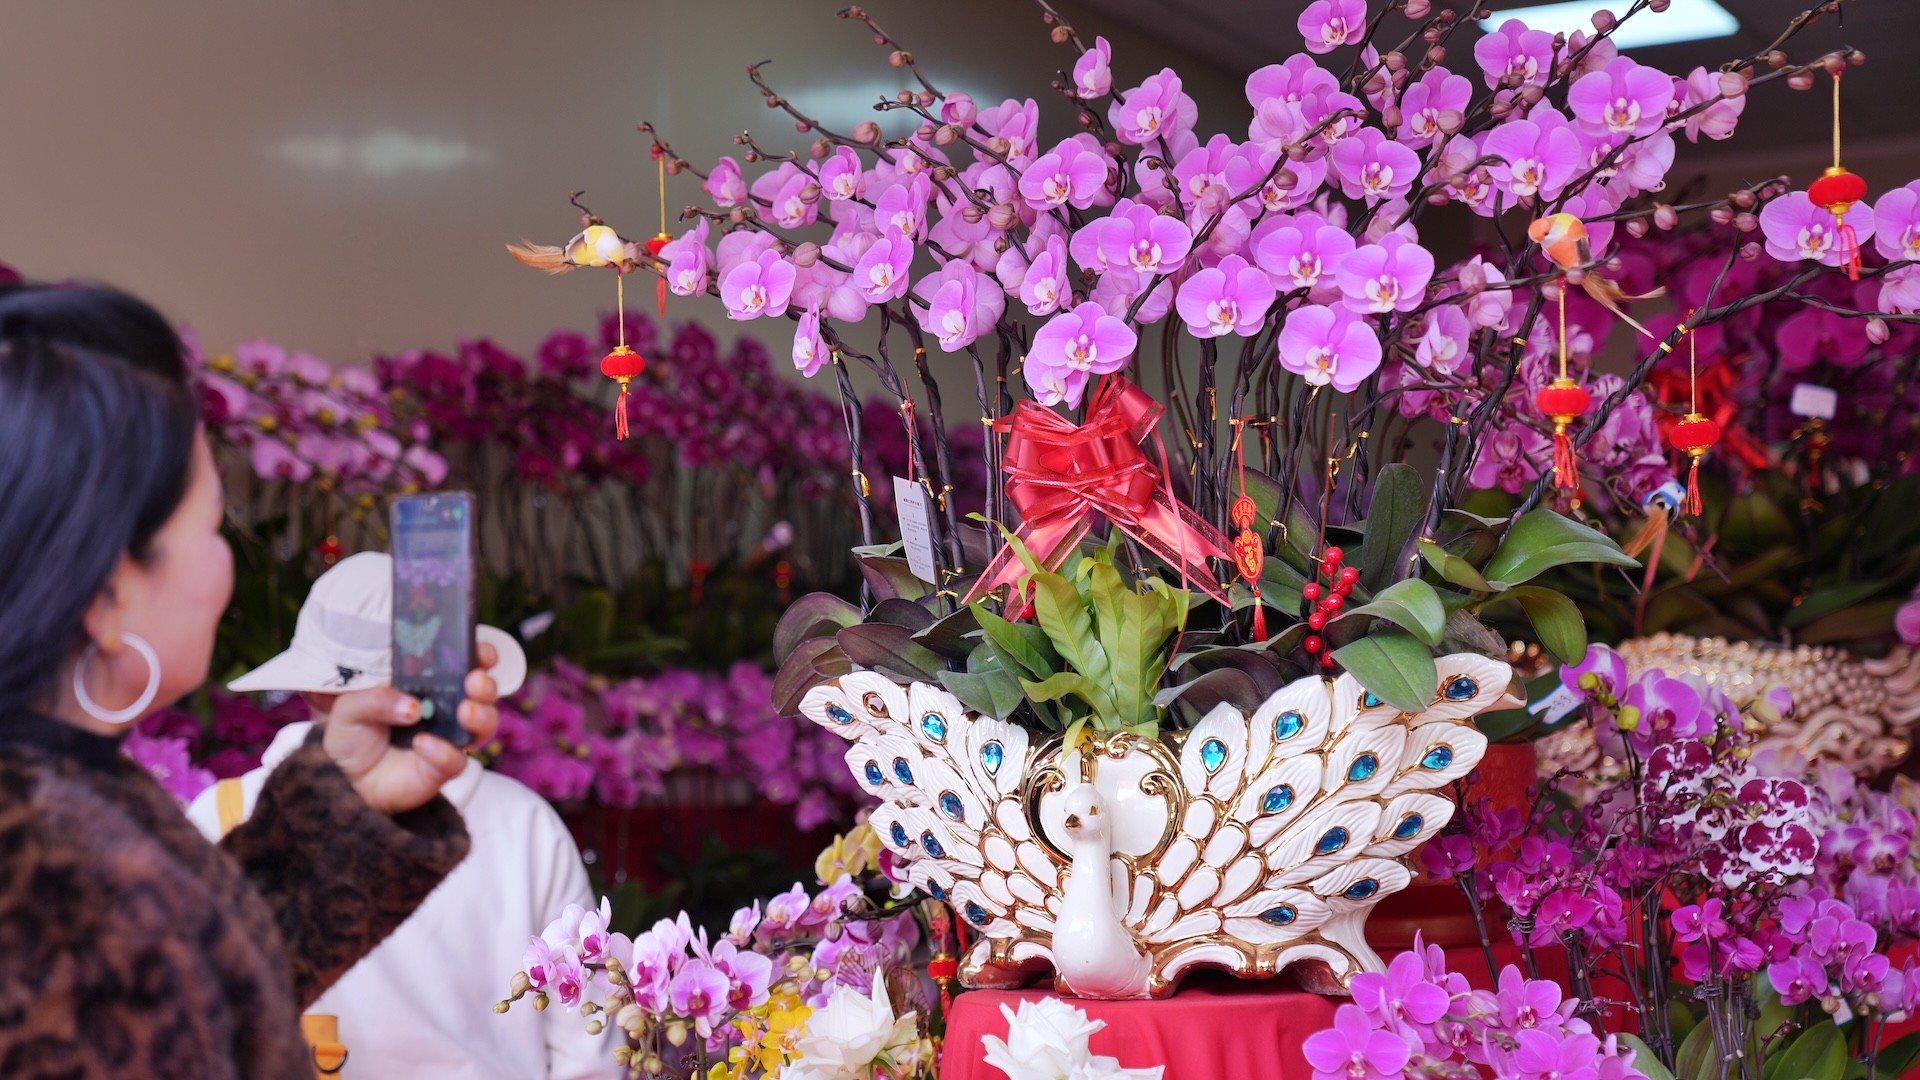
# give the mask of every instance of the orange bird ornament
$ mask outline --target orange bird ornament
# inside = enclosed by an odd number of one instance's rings
[[[612,267],[622,275],[638,266],[641,246],[620,236],[617,232],[575,201],[574,206],[582,208],[581,231],[563,246],[546,245],[527,242],[506,245],[510,254],[523,264],[550,274],[561,274],[580,267]]]
[[[1528,228],[1528,236],[1564,274],[1579,270],[1583,289],[1597,302],[1644,336],[1654,337],[1649,330],[1622,310],[1620,303],[1656,298],[1665,294],[1665,288],[1657,288],[1645,294],[1628,294],[1616,283],[1597,272],[1598,265],[1591,255],[1588,230],[1584,222],[1573,214],[1556,213],[1533,221]]]

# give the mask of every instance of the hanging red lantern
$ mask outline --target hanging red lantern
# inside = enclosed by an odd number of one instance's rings
[[[662,232],[644,242],[644,247],[648,253],[658,259],[662,250],[673,239],[669,234]],[[657,306],[661,318],[665,318],[668,289],[663,267],[656,283]]]
[[[1720,426],[1712,419],[1697,412],[1691,412],[1674,425],[1668,436],[1673,448],[1686,454],[1692,459],[1688,479],[1684,508],[1688,514],[1699,515],[1702,507],[1698,477],[1700,460],[1720,438]]]
[[[1540,411],[1554,423],[1554,482],[1556,487],[1566,491],[1578,488],[1577,459],[1568,429],[1591,405],[1591,392],[1564,374],[1536,392],[1535,402]]]
[[[1832,126],[1833,164],[1806,189],[1810,202],[1834,214],[1837,235],[1850,279],[1857,281],[1861,267],[1861,249],[1856,230],[1844,219],[1852,207],[1866,197],[1869,189],[1865,180],[1841,165],[1840,92],[1841,71],[1835,71],[1833,78],[1833,107]]]
[[[620,388],[615,410],[617,440],[625,440],[630,436],[627,409],[630,382],[644,371],[645,361],[639,354],[624,344],[620,344],[601,361],[600,367],[603,375],[615,381]]]

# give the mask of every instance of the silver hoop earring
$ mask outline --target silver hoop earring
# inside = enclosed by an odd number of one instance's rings
[[[150,644],[136,634],[125,633],[120,640],[145,660],[149,669],[148,681],[142,695],[129,707],[119,710],[106,710],[97,705],[91,698],[85,686],[84,673],[88,663],[99,650],[97,644],[90,644],[75,667],[73,675],[73,691],[80,708],[94,719],[107,724],[125,724],[139,717],[152,703],[160,689],[161,671],[157,654]]]

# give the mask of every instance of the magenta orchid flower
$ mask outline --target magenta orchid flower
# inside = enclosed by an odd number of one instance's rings
[[[822,196],[831,201],[839,201],[858,198],[864,195],[866,175],[858,154],[851,147],[842,145],[836,148],[835,152],[823,161],[819,167],[818,178]]]
[[[729,317],[738,321],[785,314],[796,276],[795,267],[775,251],[769,250],[761,253],[755,260],[735,266],[721,282],[721,298],[728,310]]]
[[[1159,274],[1170,273],[1181,265],[1192,246],[1192,233],[1187,224],[1175,218],[1160,214],[1148,205],[1136,204],[1121,210],[1118,206],[1098,235],[1099,253],[1109,266],[1123,267],[1140,273]]]
[[[773,959],[760,953],[743,949],[730,940],[723,940],[712,949],[711,958],[712,967],[727,978],[726,1006],[735,1011],[744,1011],[766,1003],[770,996],[769,990],[773,973]]]
[[[1680,105],[1682,112],[1710,102],[1708,107],[1683,121],[1689,142],[1696,143],[1702,135],[1714,140],[1724,140],[1732,135],[1746,103],[1746,80],[1743,76],[1696,67],[1676,89],[1681,95]]]
[[[1285,290],[1306,288],[1327,296],[1336,285],[1335,270],[1355,248],[1354,240],[1346,231],[1311,213],[1303,213],[1256,240],[1254,244],[1255,262],[1271,276],[1277,288]]]
[[[748,191],[737,161],[731,157],[721,157],[702,185],[718,207],[727,208],[741,205],[748,199]]]
[[[1325,157],[1296,162],[1289,161],[1276,171],[1274,167],[1281,151],[1260,149],[1257,153],[1239,153],[1227,160],[1223,173],[1225,186],[1229,192],[1237,193],[1259,185],[1257,193],[1241,205],[1254,214],[1279,215],[1306,205],[1313,201],[1327,174],[1329,163]],[[1251,149],[1258,144],[1244,144]]]
[[[791,162],[784,162],[780,167],[757,178],[751,186],[751,194],[756,201],[764,202],[768,218],[782,228],[797,229],[812,225],[817,219],[821,189],[814,177]]]
[[[864,298],[873,303],[883,303],[896,299],[905,294],[909,285],[908,272],[915,247],[910,239],[894,234],[875,241],[861,257],[854,270],[853,283]]]
[[[1180,286],[1175,307],[1195,337],[1208,338],[1232,334],[1251,336],[1259,331],[1276,295],[1268,276],[1237,255],[1224,258],[1218,266],[1198,271]]]
[[[1477,328],[1490,328],[1505,324],[1512,305],[1512,291],[1504,287],[1506,278],[1497,267],[1476,255],[1458,266],[1455,282],[1466,297],[1466,311],[1470,322]]]
[[[1585,157],[1579,139],[1569,125],[1551,109],[1536,109],[1527,120],[1508,121],[1487,133],[1484,148],[1485,155],[1501,159],[1488,167],[1495,184],[1514,198],[1535,197],[1554,199],[1575,174]]]
[[[1333,1027],[1308,1036],[1301,1048],[1314,1071],[1314,1080],[1386,1080],[1399,1077],[1411,1058],[1411,1050],[1404,1039],[1389,1032],[1374,1029],[1363,1009],[1356,1005],[1342,1005],[1336,1011]]]
[[[1027,380],[1041,404],[1065,403],[1070,406],[1078,406],[1090,375],[1107,374],[1121,370],[1132,356],[1137,343],[1136,333],[1122,320],[1111,315],[1090,300],[1053,317],[1035,334],[1025,365]]]
[[[1433,311],[1415,348],[1414,359],[1421,366],[1443,374],[1452,374],[1460,369],[1469,357],[1469,343],[1473,329],[1465,312],[1459,306],[1447,305]]]
[[[1920,180],[1887,192],[1873,206],[1875,248],[1889,260],[1920,260]]]
[[[681,966],[672,978],[669,989],[671,1007],[674,1015],[690,1020],[699,1036],[704,1039],[723,1023],[728,1010],[730,982],[727,976],[706,960],[695,958]]]
[[[1482,442],[1469,479],[1472,488],[1497,489],[1516,494],[1535,482],[1540,474],[1540,461],[1551,460],[1551,444],[1530,427],[1515,425],[1490,430]]]
[[[1815,206],[1804,191],[1793,191],[1767,202],[1758,216],[1768,255],[1778,260],[1791,263],[1811,259],[1828,266],[1840,266],[1847,258],[1834,215],[1824,207]],[[1854,205],[1844,216],[1844,222],[1853,228],[1857,241],[1863,245],[1874,233],[1873,209],[1863,202]]]
[[[1311,386],[1333,385],[1340,393],[1351,393],[1381,365],[1382,349],[1373,327],[1362,318],[1343,308],[1303,306],[1288,313],[1278,340],[1280,362],[1284,368],[1301,376]]]
[[[1071,298],[1071,284],[1066,243],[1057,235],[1047,239],[1043,247],[1027,268],[1019,287],[1019,296],[1031,314],[1038,316],[1050,315]]]
[[[1445,989],[1427,980],[1421,957],[1413,952],[1401,952],[1389,965],[1385,973],[1362,972],[1355,975],[1349,985],[1354,1004],[1361,1008],[1376,1025],[1419,1039],[1431,1033],[1432,1025],[1447,1014],[1450,999]]]
[[[1804,308],[1782,321],[1776,332],[1780,370],[1797,374],[1823,364],[1840,369],[1853,369],[1867,361],[1871,346],[1855,321],[1816,308]]]
[[[797,321],[792,350],[792,358],[795,366],[806,378],[813,378],[830,356],[830,350],[820,331],[818,304],[809,306]]]
[[[1436,67],[1408,86],[1400,101],[1401,123],[1395,134],[1396,139],[1413,144],[1436,145],[1461,129],[1472,95],[1472,84],[1466,77]]]
[[[1333,167],[1341,181],[1342,190],[1348,197],[1373,202],[1404,196],[1410,191],[1420,172],[1420,159],[1414,151],[1406,146],[1389,140],[1383,132],[1369,127],[1335,144],[1330,155]]]
[[[1192,98],[1183,92],[1180,78],[1171,68],[1164,68],[1139,85],[1119,95],[1109,109],[1109,119],[1117,138],[1132,145],[1147,145],[1163,138],[1173,145],[1179,141],[1176,136],[1190,132],[1197,119],[1197,107]]]
[[[1567,104],[1575,119],[1583,128],[1596,134],[1636,137],[1650,135],[1665,124],[1669,105],[1674,101],[1675,85],[1671,76],[1623,56],[1609,61],[1603,69],[1582,76],[1573,82],[1568,91]]]
[[[1517,1076],[1523,1080],[1599,1080],[1596,1065],[1600,1051],[1600,1040],[1592,1034],[1583,1032],[1549,1032],[1538,1030],[1523,1030],[1514,1035],[1517,1045],[1514,1054]]]
[[[1296,25],[1304,39],[1306,49],[1313,54],[1328,53],[1341,46],[1360,40],[1364,37],[1367,23],[1367,6],[1364,0],[1313,0],[1298,18]]]
[[[964,92],[949,92],[944,96],[939,113],[942,123],[965,127],[972,125],[979,116],[979,110],[973,98]]]
[[[1083,100],[1095,99],[1110,93],[1112,80],[1111,69],[1111,48],[1105,37],[1096,37],[1094,46],[1081,55],[1077,61],[1072,72],[1075,93]]]
[[[712,269],[711,254],[706,246],[709,228],[708,219],[700,218],[693,228],[662,248],[658,256],[667,264],[665,274],[668,287],[676,296],[703,295],[707,290]]]
[[[920,282],[920,293],[928,297],[928,307],[915,311],[924,331],[935,336],[944,352],[958,351],[992,330],[1004,312],[1006,294],[989,279],[985,279],[969,262],[954,260]]]
[[[978,110],[976,125],[990,135],[1007,140],[1008,148],[1004,156],[1018,168],[1032,159],[1035,150],[1039,123],[1038,104],[1033,98],[1023,100],[1007,99],[998,105]],[[987,163],[994,160],[976,150],[976,156]]]
[[[1474,59],[1483,71],[1486,87],[1495,88],[1509,82],[1522,86],[1543,86],[1552,73],[1554,35],[1546,31],[1529,29],[1520,20],[1509,18],[1495,30],[1474,43]]]
[[[1769,964],[1767,971],[1768,980],[1779,995],[1782,1005],[1793,1006],[1825,995],[1829,987],[1829,977],[1826,965],[1805,954],[1799,954],[1785,961]]]
[[[1368,314],[1411,311],[1421,303],[1434,270],[1434,258],[1424,248],[1396,233],[1384,236],[1379,243],[1358,247],[1340,261],[1336,276],[1346,306],[1357,313]]]
[[[1019,192],[1030,207],[1042,211],[1068,204],[1077,209],[1091,207],[1107,180],[1107,163],[1101,155],[1088,151],[1076,142],[1069,140],[1033,160],[1019,178]]]
[[[1203,208],[1207,213],[1217,212],[1233,193],[1226,179],[1226,171],[1230,161],[1239,156],[1249,156],[1258,152],[1251,147],[1235,144],[1226,134],[1216,134],[1203,146],[1197,146],[1182,156],[1174,167],[1174,176],[1183,206]]]
[[[757,932],[763,941],[771,941],[795,930],[807,914],[810,900],[800,883],[795,883],[788,891],[772,897],[766,904],[765,916]]]
[[[932,194],[931,179],[924,175],[917,175],[896,182],[881,193],[875,204],[875,223],[885,237],[901,237],[916,241],[925,237],[927,204]]]

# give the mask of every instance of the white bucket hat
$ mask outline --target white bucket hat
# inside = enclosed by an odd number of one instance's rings
[[[392,560],[385,552],[363,552],[343,559],[316,580],[299,612],[290,648],[228,684],[228,689],[237,692],[279,692],[333,694],[387,685],[391,682]],[[476,641],[493,645],[498,660],[490,672],[502,699],[520,689],[528,672],[525,652],[513,636],[496,627],[476,625]]]

